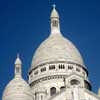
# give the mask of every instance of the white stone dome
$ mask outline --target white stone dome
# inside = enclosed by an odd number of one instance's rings
[[[38,65],[48,62],[57,61],[69,61],[79,64],[84,65],[83,60],[79,52],[75,46],[70,42],[72,41],[70,41],[66,38],[65,38],[60,34],[51,34],[39,47],[36,51],[33,57],[32,64],[32,68],[37,66]]]
[[[79,64],[84,65],[84,63],[79,51],[77,49],[71,41],[70,41],[61,34],[60,29],[60,24],[59,15],[56,9],[55,10],[55,6],[54,4],[53,9],[51,13],[51,33],[49,37],[42,43],[36,51],[33,57],[32,62],[31,69],[32,69],[37,66],[41,64],[44,64],[50,62],[48,63],[52,62],[63,61],[68,61]]]
[[[11,81],[9,83],[6,87],[4,91],[2,100],[34,100],[32,98],[31,91],[29,86],[23,79],[18,77],[19,78],[15,78]]]

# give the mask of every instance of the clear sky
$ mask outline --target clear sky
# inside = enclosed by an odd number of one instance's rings
[[[85,64],[88,69],[89,73],[89,78],[91,82],[93,87],[93,91],[96,92],[100,86],[100,0],[0,0],[0,100],[1,100],[2,93],[7,83],[13,78],[14,74],[14,63],[17,53],[21,53],[20,54],[23,64],[23,76],[27,81],[27,73],[30,67],[31,62],[34,52],[39,45],[50,33],[50,13],[52,8],[52,4],[55,3],[58,11],[60,15],[61,28],[62,34],[73,42],[82,54]]]

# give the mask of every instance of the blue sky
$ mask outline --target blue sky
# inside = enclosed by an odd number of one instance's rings
[[[17,53],[21,53],[20,54],[23,64],[23,76],[27,81],[27,73],[30,67],[31,62],[34,52],[39,45],[50,33],[50,13],[52,8],[52,4],[56,3],[56,7],[60,15],[61,30],[63,35],[69,39],[74,43],[81,53],[83,57],[86,66],[87,66],[89,73],[89,78],[91,82],[93,87],[93,91],[96,92],[100,86],[100,0],[1,0],[0,3],[0,98],[2,95],[2,93],[7,83],[13,78],[14,74],[14,63]]]

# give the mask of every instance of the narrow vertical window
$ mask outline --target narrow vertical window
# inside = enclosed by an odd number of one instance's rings
[[[16,73],[20,73],[20,68],[18,67],[16,67]]]
[[[58,21],[54,20],[53,22],[53,26],[56,27],[58,27]]]
[[[50,95],[52,96],[56,94],[56,88],[54,87],[53,86],[50,90]]]
[[[41,100],[43,100],[43,96],[41,94]]]

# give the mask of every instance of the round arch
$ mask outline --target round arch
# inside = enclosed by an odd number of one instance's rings
[[[51,87],[50,90],[50,95],[52,96],[56,94],[56,88],[55,87]]]

